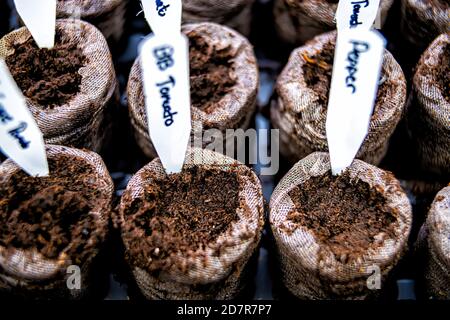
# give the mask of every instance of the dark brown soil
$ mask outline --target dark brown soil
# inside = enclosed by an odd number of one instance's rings
[[[327,43],[323,48],[323,49],[317,56],[311,57],[304,55],[303,58],[306,62],[303,67],[304,77],[306,83],[310,88],[314,90],[319,97],[319,103],[326,107],[328,103],[328,99],[329,91],[331,83],[333,60],[334,56],[334,45]]]
[[[444,97],[449,104],[450,102],[450,46],[448,43],[447,45],[444,49],[444,53],[442,56],[442,60],[440,65],[443,67],[438,70],[436,70],[436,75],[438,80],[438,84],[440,87],[442,91]]]
[[[306,62],[303,67],[304,77],[306,83],[319,97],[319,103],[326,109],[328,105],[328,99],[331,83],[333,62],[334,58],[335,44],[329,42],[323,46],[323,48],[317,55],[310,57],[303,54],[303,58]],[[388,92],[388,85],[384,81],[378,88],[376,101],[375,105],[384,100],[382,100]]]
[[[64,104],[71,100],[73,96],[78,94],[82,76],[79,73],[79,69],[84,66],[87,62],[80,48],[77,47],[77,43],[66,42],[59,32],[57,33],[55,41],[55,47],[51,49],[39,49],[32,38],[21,44],[16,44],[13,48],[15,53],[6,57],[6,62],[14,78],[26,97],[27,97],[44,108],[53,108]]]
[[[126,220],[133,221],[133,225],[127,224],[124,236],[133,239],[131,247],[127,257],[131,263],[147,269],[151,272],[169,268],[177,263],[172,258],[178,253],[185,253],[190,250],[194,251],[200,248],[204,248],[227,230],[231,223],[239,219],[236,211],[239,206],[239,185],[237,175],[232,172],[224,172],[219,170],[194,167],[179,174],[174,174],[146,186],[144,199],[135,199],[125,212]],[[175,265],[181,270],[187,267]]]
[[[385,233],[387,238],[395,238],[395,225],[397,213],[386,205],[385,200],[381,194],[362,181],[351,181],[349,175],[345,173],[339,177],[335,177],[330,174],[318,177],[313,177],[302,185],[292,190],[289,194],[296,208],[288,214],[288,219],[295,223],[298,227],[302,226],[313,232],[319,242],[333,253],[341,262],[345,263],[359,257],[366,252],[368,248],[376,246],[374,237],[381,232]]]
[[[236,83],[232,59],[229,48],[222,49],[218,49],[206,42],[204,38],[193,33],[189,35],[190,45],[190,77],[192,105],[210,114],[214,110],[216,103],[226,95]]]
[[[95,218],[89,213],[101,196],[98,190],[92,188],[93,168],[80,160],[76,161],[65,156],[61,156],[57,159],[49,159],[51,176],[43,178],[30,177],[22,171],[12,176],[8,184],[0,185],[0,246],[28,249],[35,248],[46,257],[52,259],[56,258],[63,252],[73,259],[74,263],[80,263],[84,258],[97,244],[102,235],[95,227]],[[67,248],[69,244],[74,244],[71,248]]]

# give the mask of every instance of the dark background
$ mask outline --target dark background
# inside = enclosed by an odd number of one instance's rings
[[[381,297],[382,300],[394,300],[398,298],[412,298],[425,299],[422,280],[423,273],[421,264],[422,258],[420,254],[414,251],[414,243],[429,206],[437,191],[448,183],[448,177],[435,176],[420,171],[414,156],[414,147],[409,141],[402,121],[393,135],[388,155],[379,167],[392,171],[401,182],[414,207],[414,224],[410,239],[410,251],[395,270]],[[149,161],[139,149],[134,140],[128,116],[125,88],[131,66],[136,58],[138,45],[142,38],[151,32],[142,14],[136,15],[140,10],[139,0],[129,2],[125,34],[120,43],[111,48],[121,91],[121,98],[115,118],[111,144],[101,153],[116,184],[117,203],[131,176]],[[277,76],[285,64],[293,47],[289,47],[278,40],[273,23],[272,7],[273,3],[269,0],[257,0],[253,9],[252,32],[249,39],[254,46],[259,63],[261,84],[258,99],[258,112],[252,125],[256,128],[270,128],[268,117],[268,109],[273,92],[273,87]],[[282,288],[276,268],[272,263],[275,259],[271,245],[272,242],[267,226],[259,253],[256,259],[254,283],[244,295],[245,298],[261,299],[295,299]],[[122,262],[121,245],[117,230],[111,240],[113,249],[109,254],[109,262],[105,267],[110,271],[109,282],[110,286],[100,290],[99,297],[105,296],[109,299],[126,299],[129,294],[136,299],[141,298],[129,278],[126,267]],[[421,53],[405,44],[399,31],[400,15],[399,1],[395,0],[387,21],[382,31],[388,41],[388,48],[401,65],[406,76],[410,87],[414,66]],[[292,165],[281,158],[281,169],[278,175],[271,177],[261,176],[265,198],[268,202],[275,185]],[[19,26],[17,16],[2,9],[0,13],[0,36]],[[128,294],[126,283],[130,286]],[[258,164],[254,169],[259,172]],[[3,4],[7,0],[0,0]]]

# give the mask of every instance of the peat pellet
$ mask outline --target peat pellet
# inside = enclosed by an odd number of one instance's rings
[[[57,18],[74,18],[86,21],[96,26],[103,34],[108,41],[118,42],[122,36],[124,31],[126,7],[128,0],[57,0]]]
[[[47,145],[47,154],[49,162],[50,176],[37,178],[29,176],[10,160],[5,161],[0,168],[0,292],[32,299],[77,299],[89,296],[91,289],[93,267],[106,237],[110,218],[113,189],[113,183],[101,158],[93,152],[53,145]],[[80,275],[79,280],[68,278],[74,275]]]
[[[106,41],[102,34],[92,25],[83,21],[65,20],[57,20],[56,27],[56,41],[54,49],[39,49],[33,39],[29,31],[24,27],[9,33],[0,40],[0,57],[4,57],[13,77],[26,98],[26,102],[44,136],[45,143],[71,146],[99,151],[106,136],[110,125],[108,118],[117,98],[116,91],[118,87],[110,52]]]
[[[212,22],[225,25],[236,30],[245,36],[249,36],[252,18],[252,7],[255,1],[256,0],[233,0],[227,1],[205,0],[183,0],[183,21],[187,23]]]
[[[189,39],[191,101],[191,109],[193,129],[192,138],[194,133],[201,134],[208,129],[218,129],[226,139],[226,129],[247,129],[256,108],[256,97],[259,77],[256,60],[252,47],[246,38],[229,28],[212,23],[184,24],[182,31]],[[127,87],[129,111],[132,124],[137,142],[147,156],[153,158],[157,156],[149,136],[147,122],[147,113],[145,108],[140,58],[138,58],[133,65]],[[204,144],[208,143],[205,139]]]
[[[411,229],[412,211],[408,198],[392,174],[357,159],[340,177],[331,176],[331,168],[328,153],[316,152],[299,161],[278,184],[270,200],[270,225],[275,240],[279,266],[283,283],[292,294],[301,299],[358,299],[371,298],[382,289],[390,273],[407,249],[407,241]]]
[[[76,21],[82,20],[90,23],[96,26],[102,33],[111,45],[112,51],[121,38],[124,32],[126,10],[128,1],[126,0],[57,0],[56,14],[58,19],[73,19]],[[20,20],[21,24],[24,25],[23,21]]]
[[[450,34],[444,34],[435,39],[422,56],[417,66],[413,81],[412,91],[409,98],[408,107],[407,125],[409,134],[413,141],[422,170],[448,176],[450,176],[450,152],[449,148],[450,142]]]
[[[120,222],[127,261],[138,286],[146,299],[230,299],[239,295],[248,283],[250,267],[249,260],[255,253],[259,243],[264,223],[264,202],[260,183],[257,177],[248,167],[224,155],[207,150],[195,148],[187,150],[186,161],[182,173],[166,175],[159,159],[155,159],[143,168],[131,179],[120,203]]]
[[[450,2],[447,0],[401,0],[401,10],[402,14],[401,23],[401,32],[404,39],[411,45],[421,52],[440,34],[450,32],[450,25],[449,21],[450,17]]]
[[[450,185],[439,192],[435,198],[432,204],[426,220],[424,232],[426,236],[427,251],[426,268],[425,273],[427,292],[428,296],[434,298],[448,300],[450,299]]]
[[[331,80],[336,38],[336,32],[334,31],[319,36],[301,47],[293,51],[287,64],[277,80],[276,89],[277,94],[271,105],[271,118],[273,126],[280,130],[280,151],[283,156],[293,163],[315,151],[328,151],[326,132],[326,121],[328,101]],[[385,50],[376,101],[369,128],[369,132],[356,157],[369,163],[377,165],[386,154],[390,137],[394,131],[404,112],[406,96],[406,82],[402,70],[391,54]]]
[[[285,42],[292,45],[300,45],[320,34],[326,32],[336,29],[335,16],[339,0],[275,0],[274,9],[275,26],[277,30],[279,37]],[[381,0],[380,5],[381,7],[380,20],[383,25],[387,18],[388,12],[393,3],[393,0]]]

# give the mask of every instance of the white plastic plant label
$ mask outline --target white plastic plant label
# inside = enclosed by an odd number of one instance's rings
[[[349,30],[338,35],[334,60],[326,124],[326,130],[332,170],[333,175],[339,174],[351,164],[367,135],[374,106],[382,63],[385,40],[377,31],[361,30]]]
[[[26,104],[25,99],[10,73],[4,60],[0,59],[0,148],[2,152],[10,158],[26,172],[32,176],[47,176],[49,172],[43,137],[33,117]]]
[[[380,4],[380,0],[339,0],[338,7],[336,13],[336,19],[338,33],[340,31],[351,29],[369,30],[372,26],[376,20]]]
[[[166,35],[172,35],[180,32],[181,27],[182,11],[182,0],[141,0],[142,5],[146,19],[155,35],[159,36]]]
[[[179,33],[166,37],[152,36],[147,38],[142,45],[140,55],[143,74],[145,101],[148,119],[149,133],[156,150],[167,173],[177,173],[181,171],[184,163],[186,151],[190,137],[191,129],[191,124],[188,50],[188,40],[183,34]]]
[[[144,91],[149,133],[153,144],[167,173],[177,173],[181,172],[184,162],[191,131],[190,92],[188,39],[181,32],[181,26],[182,4],[181,0],[142,0],[142,6],[147,20],[154,33],[143,41],[140,50],[140,57],[142,69]]]
[[[56,0],[14,0],[15,5],[18,13],[33,37],[37,44],[41,48],[53,48],[55,40],[56,10]]]

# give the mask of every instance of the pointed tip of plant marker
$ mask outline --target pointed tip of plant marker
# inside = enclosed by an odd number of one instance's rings
[[[338,34],[329,98],[326,125],[326,132],[331,166],[333,175],[340,175],[345,168],[351,165],[369,132],[371,117],[374,108],[385,43],[379,33],[367,30],[349,30]]]
[[[336,176],[341,175],[344,169],[345,168],[341,167],[332,166],[332,175]]]
[[[141,64],[143,71],[143,83],[146,109],[148,121],[148,130],[154,147],[167,174],[181,172],[182,170],[191,133],[191,122],[188,47],[188,39],[183,35],[178,33],[165,37],[157,35],[146,39],[141,48]]]

